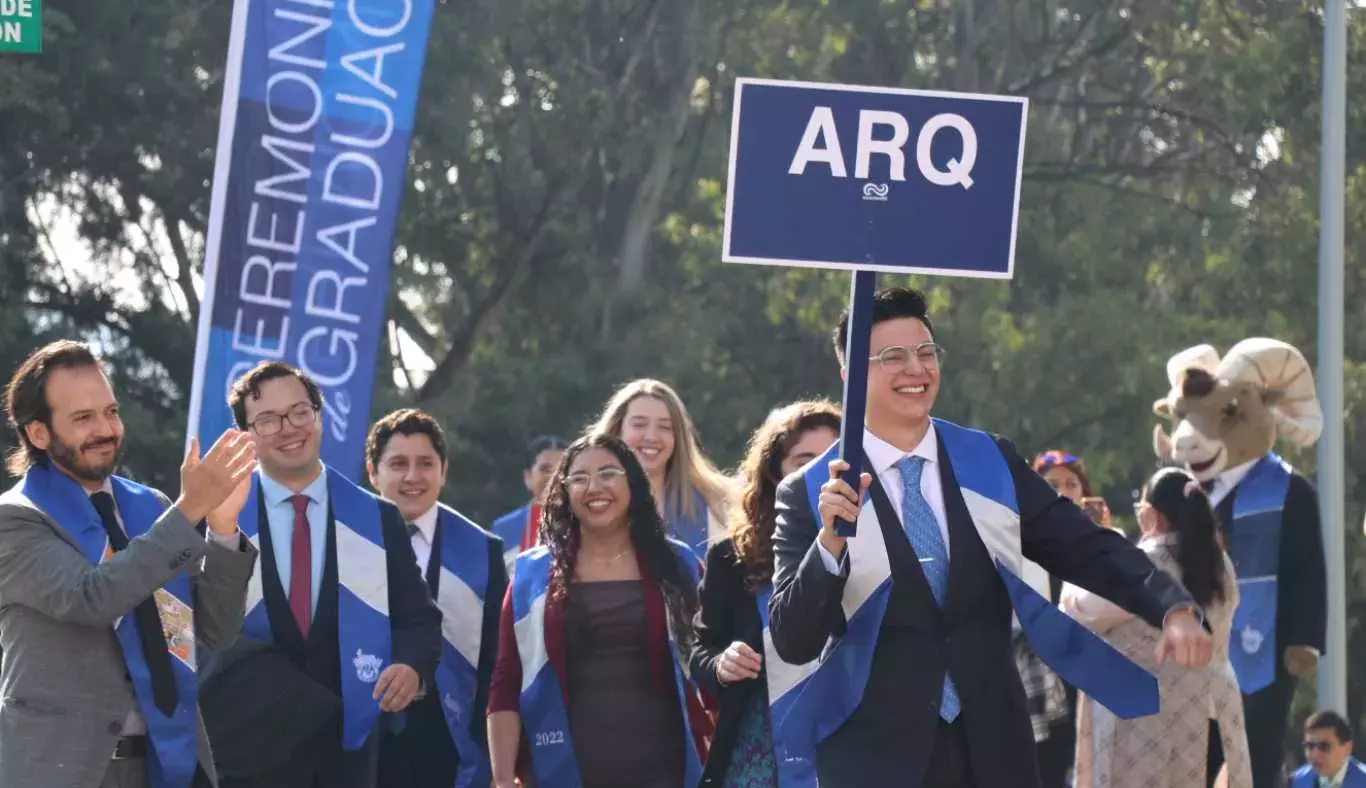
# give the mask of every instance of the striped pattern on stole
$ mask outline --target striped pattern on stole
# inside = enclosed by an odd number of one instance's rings
[[[934,418],[936,433],[950,459],[968,513],[1005,586],[1019,623],[1034,650],[1055,671],[1126,720],[1158,711],[1157,679],[1052,605],[1037,589],[1041,572],[1023,557],[1014,477],[994,439],[988,434]],[[842,639],[831,638],[815,665],[782,668],[777,679],[770,677],[770,702],[775,750],[783,788],[815,785],[815,746],[840,728],[862,701],[893,580],[884,535],[871,500],[865,499],[859,513],[857,536],[846,541],[849,572],[841,602],[847,629]],[[828,463],[841,454],[838,442],[803,469],[809,505],[818,524],[819,489],[829,478]],[[766,660],[776,657],[767,630],[767,612],[764,608]]]
[[[193,592],[188,567],[153,592],[170,655],[178,702],[171,716],[164,716],[154,703],[150,675],[134,615],[123,615],[113,626],[140,711],[146,722],[151,750],[147,759],[148,777],[152,788],[189,788],[197,765],[198,684],[194,632]],[[32,466],[16,487],[19,495],[45,514],[74,539],[93,566],[112,556],[105,528],[86,491],[75,480],[46,464]],[[114,475],[109,479],[119,516],[130,541],[146,533],[165,512],[167,505],[152,489]]]
[[[436,603],[442,614],[442,655],[435,677],[443,713],[460,761],[455,788],[482,788],[492,781],[487,749],[477,744],[470,731],[472,720],[484,718],[481,711],[473,707],[478,687],[478,666],[482,643],[484,610],[488,588],[488,544],[492,536],[458,512],[438,503],[438,527],[440,531],[440,574]]]
[[[334,526],[338,581],[338,642],[340,659],[343,714],[342,746],[347,750],[360,750],[373,730],[380,711],[378,701],[373,698],[373,685],[392,659],[386,558],[379,498],[362,489],[332,469],[326,468],[330,509]],[[247,588],[243,634],[268,643],[275,642],[264,602],[260,561],[263,553],[257,553],[257,562]],[[239,520],[239,529],[256,547],[260,548],[260,479],[255,479]]]
[[[545,641],[545,606],[551,566],[551,557],[548,546],[542,545],[518,555],[511,581],[514,627],[522,670],[520,709],[521,722],[530,744],[534,772],[539,785],[561,788],[582,788],[581,777],[575,760],[564,691],[549,659]],[[695,786],[701,779],[702,767],[689,721],[687,696],[693,688],[670,625],[669,640],[675,683],[685,736],[685,786]],[[674,539],[668,539],[695,584],[700,578],[700,568],[689,546]]]
[[[1230,555],[1237,579],[1240,601],[1235,611],[1230,635],[1229,656],[1243,693],[1250,694],[1266,687],[1274,681],[1276,673],[1276,628],[1278,593],[1278,572],[1283,514],[1292,468],[1274,453],[1268,453],[1257,462],[1233,491],[1233,522]]]

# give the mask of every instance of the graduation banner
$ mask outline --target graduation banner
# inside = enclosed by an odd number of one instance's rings
[[[395,223],[400,202],[435,0],[236,0],[230,35],[204,267],[205,288],[198,329],[188,434],[210,442],[233,424],[225,399],[231,383],[262,360],[280,360],[304,370],[324,391],[322,460],[353,480],[360,473],[379,343],[384,336]]]

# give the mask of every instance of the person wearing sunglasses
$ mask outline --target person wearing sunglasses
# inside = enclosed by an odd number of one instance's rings
[[[1303,728],[1303,744],[1307,763],[1292,775],[1290,788],[1366,788],[1366,765],[1353,756],[1354,742],[1352,727],[1344,717],[1333,711],[1322,711],[1308,717]]]

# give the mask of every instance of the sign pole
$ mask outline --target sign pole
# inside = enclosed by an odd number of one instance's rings
[[[1344,349],[1344,243],[1346,28],[1344,0],[1326,0],[1324,18],[1323,77],[1321,150],[1320,230],[1318,265],[1318,311],[1317,374],[1324,425],[1318,448],[1317,483],[1326,568],[1327,602],[1326,652],[1318,671],[1318,708],[1346,713],[1347,687],[1345,553],[1343,369]]]
[[[863,441],[872,318],[872,305],[877,276],[876,271],[858,270],[852,274],[848,311],[849,317],[844,351],[845,369],[840,441],[841,460],[849,466],[841,476],[855,491],[859,491],[863,457]],[[856,535],[857,523],[838,519],[835,525],[837,535],[848,538]]]

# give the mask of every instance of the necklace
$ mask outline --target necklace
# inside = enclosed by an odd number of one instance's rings
[[[611,563],[616,561],[630,553],[632,548],[628,547],[615,555],[608,557],[603,557],[579,554],[581,558],[585,558],[590,561],[601,563]]]

